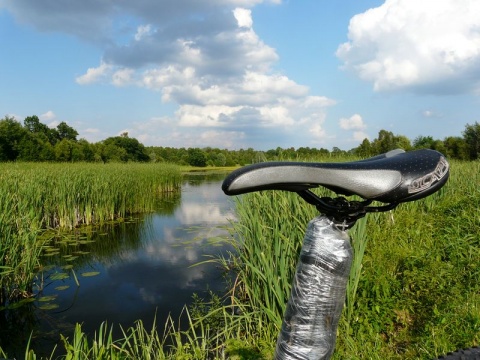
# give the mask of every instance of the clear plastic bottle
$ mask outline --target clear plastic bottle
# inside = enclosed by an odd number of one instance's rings
[[[310,359],[329,359],[335,348],[337,325],[344,305],[347,284],[353,255],[350,239],[346,231],[340,230],[331,220],[324,216],[319,216],[309,222],[305,236],[296,271],[280,334],[277,341],[275,359]]]

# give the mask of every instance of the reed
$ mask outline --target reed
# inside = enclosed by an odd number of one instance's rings
[[[37,219],[43,228],[59,227],[64,228],[73,228],[83,224],[101,223],[133,213],[152,211],[155,207],[156,199],[154,195],[179,190],[181,175],[178,166],[165,164],[85,164],[81,163],[69,164],[28,164],[0,164],[2,191],[17,194],[20,202],[28,205],[29,212],[32,217]]]
[[[451,178],[443,190],[423,200],[402,204],[394,211],[378,214],[370,214],[350,231],[353,241],[355,255],[348,287],[346,305],[340,325],[335,358],[428,359],[459,348],[478,345],[480,341],[480,273],[477,269],[480,258],[478,232],[480,225],[480,162],[464,162],[452,161],[451,166]],[[238,221],[233,223],[234,232],[230,240],[237,250],[231,256],[218,260],[227,269],[233,269],[236,275],[230,294],[230,304],[222,309],[225,314],[225,328],[218,334],[224,340],[228,338],[243,339],[253,350],[268,345],[272,351],[290,289],[290,285],[306,223],[316,215],[313,207],[307,205],[294,193],[270,192],[243,195],[236,203]],[[218,316],[219,311],[210,316]]]
[[[181,174],[179,166],[165,164],[99,164],[1,163],[0,169],[0,308],[31,294],[32,286],[45,238],[36,238],[40,231],[53,228],[72,229],[81,225],[99,224],[125,217],[129,214],[152,211],[156,208],[158,197],[170,192],[178,190],[181,184]]]
[[[451,178],[442,191],[420,201],[402,204],[395,211],[379,214],[370,214],[351,231],[355,253],[343,319],[340,323],[335,359],[430,359],[458,348],[478,345],[480,341],[480,273],[477,266],[480,261],[478,232],[480,228],[480,162],[455,162],[451,163]],[[238,220],[232,222],[232,234],[228,240],[236,249],[228,256],[213,260],[234,273],[227,304],[217,302],[193,318],[189,316],[190,329],[184,333],[172,329],[167,333],[173,344],[169,353],[155,352],[163,338],[154,332],[145,332],[142,326],[125,332],[124,339],[118,342],[102,335],[103,343],[115,344],[108,349],[113,353],[104,357],[110,359],[138,357],[146,358],[152,353],[158,358],[212,359],[237,358],[267,359],[272,357],[274,345],[290,289],[290,285],[307,222],[316,215],[316,210],[302,201],[297,195],[283,192],[265,192],[245,195],[235,200]],[[96,345],[73,340],[65,345],[71,350],[69,358],[83,358],[73,350],[82,348],[87,355]],[[74,336],[82,337],[81,327]],[[318,193],[323,196],[331,193]]]
[[[168,318],[165,327],[167,331],[161,336],[157,331],[157,326],[155,320],[151,329],[146,329],[142,321],[136,321],[134,325],[127,328],[120,327],[122,335],[117,338],[112,337],[114,326],[103,322],[92,336],[87,335],[80,324],[76,324],[71,338],[61,335],[61,345],[53,349],[50,355],[46,357],[40,357],[35,354],[34,350],[27,348],[25,352],[25,360],[35,359],[82,360],[136,360],[140,359],[151,360],[176,359],[207,359],[207,353],[204,339],[209,336],[208,332],[201,332],[197,334],[191,331],[183,332],[175,327],[173,319]],[[187,319],[192,330],[195,326],[186,310]],[[0,356],[7,356],[0,348]]]
[[[35,274],[33,270],[38,266],[38,261],[41,251],[41,247],[36,240],[36,236],[39,230],[37,223],[30,218],[27,207],[18,201],[18,195],[1,192],[0,195],[0,208],[4,210],[0,212],[0,232],[1,236],[0,247],[0,311],[2,306],[27,296],[30,294]]]

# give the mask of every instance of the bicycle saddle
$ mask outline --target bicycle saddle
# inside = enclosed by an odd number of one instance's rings
[[[426,197],[441,188],[446,182],[449,176],[449,165],[444,156],[437,151],[426,149],[407,152],[398,149],[367,159],[358,161],[338,163],[277,162],[266,162],[246,166],[236,170],[229,174],[223,183],[222,188],[226,195],[237,195],[250,192],[264,190],[286,190],[300,193],[309,189],[323,186],[339,194],[348,196],[356,194],[367,200],[375,200],[387,203],[397,203],[410,201]]]

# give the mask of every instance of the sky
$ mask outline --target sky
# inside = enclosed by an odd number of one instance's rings
[[[79,137],[95,142],[126,132],[147,146],[242,148],[262,150],[293,147],[338,148],[347,150],[357,146],[366,138],[373,140],[381,129],[413,139],[421,135],[442,139],[448,136],[461,136],[466,124],[480,123],[480,0],[470,0],[134,0],[0,0],[0,118],[11,116],[22,122],[26,116],[36,115],[51,128],[64,121],[79,132]]]

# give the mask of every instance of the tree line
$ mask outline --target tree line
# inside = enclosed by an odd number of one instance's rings
[[[90,143],[84,139],[77,139],[78,132],[63,121],[54,128],[51,128],[41,122],[37,116],[33,115],[25,118],[23,124],[8,116],[0,121],[0,161],[30,161],[34,162],[41,161],[72,162],[84,161],[88,162],[129,161],[150,161],[144,146],[137,139],[129,138],[127,133],[114,137],[110,137],[97,143]]]
[[[111,137],[96,143],[91,143],[84,139],[77,139],[78,132],[63,121],[54,128],[41,123],[37,115],[25,117],[23,124],[11,117],[7,116],[0,120],[0,161],[90,162],[167,162],[201,167],[210,166],[229,166],[242,165],[270,160],[296,159],[303,160],[311,160],[321,157],[338,157],[348,155],[355,155],[361,157],[369,157],[398,148],[409,150],[425,148],[439,151],[449,158],[464,160],[477,160],[480,156],[480,125],[476,121],[473,125],[467,124],[461,136],[449,136],[442,140],[436,139],[430,136],[419,136],[412,141],[405,136],[395,134],[386,130],[380,130],[377,137],[373,140],[364,139],[359,146],[347,151],[335,147],[331,150],[311,147],[289,148],[284,149],[279,147],[266,151],[257,151],[252,148],[236,150],[229,150],[209,147],[201,148],[179,148],[155,146],[146,147],[137,140],[124,133],[119,136]]]

